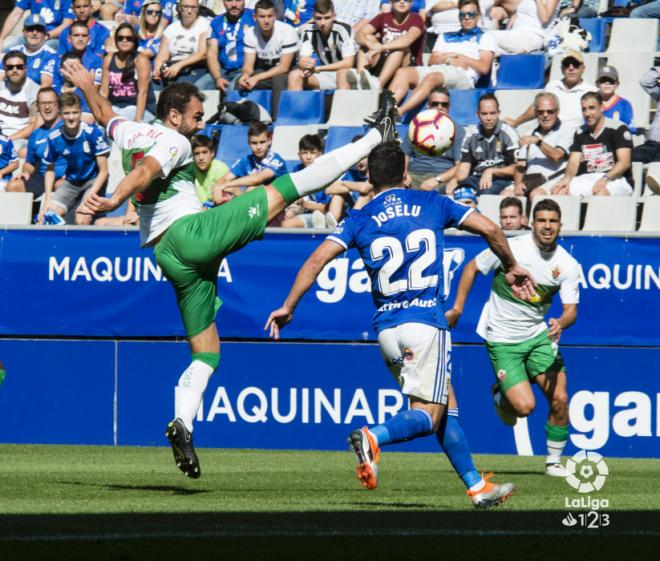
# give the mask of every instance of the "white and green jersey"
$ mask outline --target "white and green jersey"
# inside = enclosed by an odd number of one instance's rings
[[[174,130],[157,121],[152,124],[133,122],[118,117],[110,121],[107,127],[107,134],[118,146],[121,150],[123,170],[128,175],[140,162],[147,155],[156,159],[161,167],[161,175],[151,183],[149,187],[135,195],[132,200],[136,206],[140,220],[140,237],[142,246],[149,245],[173,223],[183,216],[201,212],[203,208],[196,194],[192,149],[188,139]]]
[[[579,263],[564,249],[558,245],[552,253],[542,252],[534,242],[532,233],[508,239],[511,250],[518,264],[529,271],[537,283],[537,294],[530,303],[515,297],[506,281],[504,272],[498,259],[489,248],[476,256],[476,266],[483,275],[495,270],[489,301],[484,306],[477,328],[477,333],[489,342],[508,343],[517,343],[529,340],[543,332],[547,328],[544,317],[550,306],[555,293],[559,292],[562,304],[577,304],[579,300]]]

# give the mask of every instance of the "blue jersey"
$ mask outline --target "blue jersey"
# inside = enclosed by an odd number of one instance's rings
[[[285,0],[285,22],[297,27],[298,27],[312,19],[313,16],[314,0]]]
[[[443,275],[444,229],[458,226],[474,210],[454,202],[449,198],[433,191],[427,192],[399,188],[386,190],[376,195],[363,209],[351,211],[347,217],[328,238],[347,249],[355,247],[363,260],[372,285],[372,298],[377,309],[373,319],[374,327],[378,333],[384,329],[411,322],[427,324],[439,328],[446,329],[447,325],[442,307]]]
[[[91,26],[88,24],[89,32],[89,43],[86,49],[102,57],[105,53],[105,43],[110,34],[109,30],[103,25],[92,19],[90,20]],[[58,48],[57,52],[61,56],[73,49],[68,39],[70,34],[71,27],[67,26],[62,32],[59,37]]]
[[[61,156],[66,162],[66,169],[65,176],[68,181],[76,185],[80,185],[97,176],[99,171],[98,165],[96,160],[97,156],[109,154],[110,150],[106,137],[102,129],[96,125],[91,125],[81,122],[78,134],[72,138],[66,135],[63,127],[57,128],[49,133],[44,161],[48,165],[54,164]]]
[[[139,52],[146,55],[145,51],[151,51],[154,56],[150,58],[151,65],[153,70],[153,65],[156,55],[158,54],[161,42],[161,37],[150,36],[150,37],[143,39],[139,39],[138,50]]]
[[[242,177],[254,174],[266,169],[270,169],[275,173],[274,177],[267,181],[266,184],[269,184],[276,178],[287,173],[287,169],[286,164],[279,154],[269,150],[264,158],[259,160],[252,154],[237,160],[231,167],[230,171],[237,177]]]
[[[26,10],[32,14],[36,14],[42,17],[47,27],[48,32],[59,26],[65,18],[73,20],[77,19],[71,8],[72,4],[71,0],[16,0],[16,7]]]
[[[27,77],[39,85],[41,84],[41,73],[52,75],[53,68],[57,56],[55,51],[45,44],[36,53],[29,53],[24,44],[23,44],[9,50],[16,50],[26,55],[27,73]],[[0,70],[4,71],[4,63],[0,59]]]
[[[32,132],[28,140],[27,149],[26,162],[31,164],[35,169],[35,174],[44,176],[47,168],[46,163],[43,161],[47,146],[48,136],[52,131],[63,126],[60,120],[53,128],[47,128],[43,125]],[[55,161],[55,172],[56,178],[60,178],[64,176],[66,169],[66,161],[61,157]]]
[[[0,134],[0,169],[5,167],[13,162],[18,161],[17,153],[12,140],[10,138]],[[7,179],[11,179],[11,173],[7,178]]]
[[[622,122],[630,128],[634,132],[635,130],[632,125],[633,117],[633,108],[631,104],[627,99],[614,95],[609,101],[603,103],[603,115],[612,119],[618,120]]]
[[[210,38],[218,41],[218,58],[222,70],[234,70],[242,68],[244,59],[244,47],[243,40],[246,30],[255,26],[255,22],[252,10],[246,9],[238,20],[233,24],[228,21],[225,15],[216,16],[211,23],[211,33]]]
[[[90,50],[86,50],[81,60],[83,66],[87,69],[93,72],[94,83],[100,84],[101,80],[103,60],[97,55]],[[52,71],[47,70],[47,74],[49,71],[53,77],[53,88],[59,92],[60,92],[64,81],[60,71],[61,63],[61,58],[57,58],[53,66]]]

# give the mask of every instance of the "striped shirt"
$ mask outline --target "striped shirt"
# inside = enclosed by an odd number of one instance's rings
[[[331,30],[327,38],[324,38],[313,21],[302,26],[299,31],[300,38],[303,45],[307,44],[311,45],[312,52],[318,56],[320,65],[325,66],[339,62],[347,57],[354,56],[357,50],[353,35],[352,28],[347,24],[335,21]]]
[[[461,147],[461,162],[471,163],[471,174],[479,176],[488,168],[507,166],[515,162],[514,152],[519,148],[519,138],[515,129],[502,121],[498,121],[494,131],[490,136],[485,136],[480,125],[468,127]]]

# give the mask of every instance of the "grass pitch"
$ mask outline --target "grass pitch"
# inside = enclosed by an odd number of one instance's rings
[[[495,481],[513,481],[518,491],[507,503],[494,511],[476,512],[443,454],[383,453],[378,490],[368,492],[358,484],[352,453],[199,449],[203,478],[190,481],[176,469],[169,448],[1,445],[0,454],[0,559],[125,559],[210,558],[211,552],[225,552],[218,559],[277,559],[344,558],[359,545],[361,559],[416,558],[423,553],[452,550],[453,559],[521,559],[532,554],[536,559],[564,557],[585,547],[600,560],[628,556],[634,551],[636,560],[660,560],[660,494],[651,483],[660,471],[660,460],[606,459],[611,473],[604,487],[591,497],[609,500],[607,528],[565,527],[560,523],[569,510],[575,515],[590,509],[567,507],[565,502],[581,498],[564,480],[543,475],[543,458],[475,455],[476,468],[495,472]],[[487,542],[487,556],[476,555],[474,545]],[[515,540],[516,552],[512,557],[511,542]]]

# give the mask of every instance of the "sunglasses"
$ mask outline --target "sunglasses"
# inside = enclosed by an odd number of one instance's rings
[[[26,27],[25,26],[24,31],[30,33],[34,32],[38,32],[45,33],[45,29],[42,27],[36,26],[38,27]]]
[[[468,11],[466,12],[459,12],[459,19],[472,19],[477,17],[478,13],[475,11]]]
[[[443,102],[438,101],[434,102],[427,102],[429,103],[427,105],[431,108],[439,107],[448,108],[450,104],[449,102]]]
[[[580,68],[582,64],[578,61],[572,60],[568,60],[570,61],[566,61],[562,62],[561,67],[564,69],[571,67],[576,68]]]
[[[146,11],[145,9],[146,14],[150,16],[160,16],[162,13],[162,11],[158,10],[151,10],[147,9]]]
[[[25,69],[25,65],[23,64],[14,64],[12,65],[10,64],[5,66],[6,70],[10,71],[11,70],[23,70]]]
[[[127,42],[135,42],[135,40],[133,36],[118,36],[117,39],[118,42],[126,41]]]
[[[542,110],[540,109],[535,111],[537,115],[545,115],[545,114],[549,115],[553,115],[557,113],[557,111],[556,109],[550,110]]]
[[[602,84],[615,85],[616,83],[616,81],[612,79],[608,78],[600,78],[602,79],[598,80],[597,84]]]

